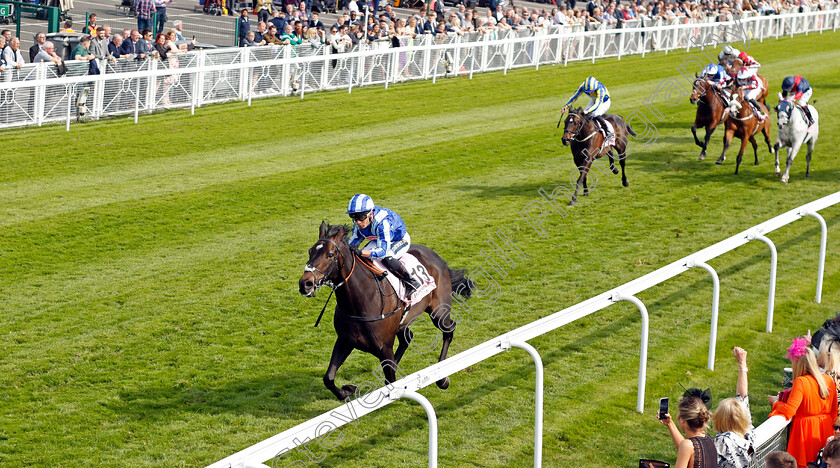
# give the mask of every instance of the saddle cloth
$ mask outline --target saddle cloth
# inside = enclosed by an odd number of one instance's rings
[[[411,301],[406,300],[406,293],[404,284],[397,276],[390,272],[379,259],[372,259],[373,264],[377,267],[390,273],[386,277],[397,293],[398,297],[405,303],[410,306],[418,302],[436,288],[436,282],[423,265],[411,254],[405,252],[400,259],[406,270],[414,279],[421,283],[421,287],[412,294]]]

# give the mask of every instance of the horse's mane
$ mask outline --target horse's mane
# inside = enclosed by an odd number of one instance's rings
[[[591,116],[584,113],[584,109],[581,107],[575,107],[570,110],[569,113],[578,115],[583,121],[585,123],[591,120]]]
[[[327,238],[332,238],[340,234],[343,234],[338,240],[343,243],[347,243],[348,238],[349,234],[353,232],[352,228],[346,224],[337,224],[335,225],[327,224],[327,228],[325,236]]]

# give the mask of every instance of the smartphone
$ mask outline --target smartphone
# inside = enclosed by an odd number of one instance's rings
[[[669,397],[665,397],[660,399],[658,416],[660,420],[662,420],[666,419],[666,414],[668,413],[669,401]]]

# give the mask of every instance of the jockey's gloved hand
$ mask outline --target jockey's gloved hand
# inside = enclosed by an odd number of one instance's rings
[[[362,253],[358,246],[352,245],[350,246],[349,247],[350,251],[357,256],[362,257]]]

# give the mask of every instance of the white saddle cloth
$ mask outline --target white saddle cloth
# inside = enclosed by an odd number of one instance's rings
[[[389,271],[387,277],[400,299],[408,305],[413,305],[421,300],[436,288],[436,282],[423,265],[412,254],[406,253],[399,258],[408,273],[421,284],[420,288],[412,294],[411,301],[406,300],[406,293],[404,284],[397,276],[390,272],[379,259],[372,259],[374,265],[383,270]]]

